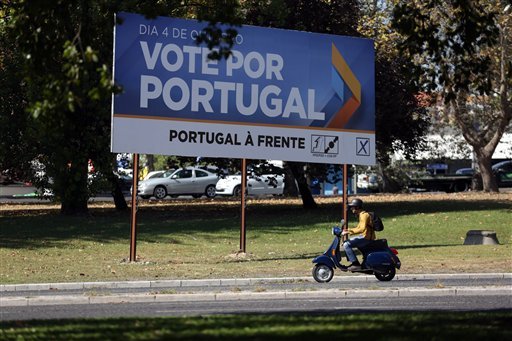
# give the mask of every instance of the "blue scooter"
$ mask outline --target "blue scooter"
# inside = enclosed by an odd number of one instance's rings
[[[322,254],[313,259],[314,266],[312,270],[313,278],[320,283],[327,283],[334,277],[334,269],[337,268],[344,272],[356,272],[375,275],[376,278],[381,281],[391,281],[394,277],[396,273],[396,269],[400,269],[401,263],[397,256],[398,252],[397,250],[388,246],[386,239],[378,239],[373,241],[368,245],[363,248],[359,248],[363,256],[363,261],[360,270],[348,270],[348,267],[341,264],[341,257],[340,245],[342,241],[342,229],[338,226],[332,227],[332,232],[334,239],[329,249]],[[342,226],[345,224],[342,220]]]

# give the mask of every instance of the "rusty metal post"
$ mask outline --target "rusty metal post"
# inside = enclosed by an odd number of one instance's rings
[[[246,159],[244,158],[241,163],[241,191],[241,217],[240,240],[240,252],[246,253],[246,194],[247,178],[247,174]]]
[[[347,164],[344,164],[343,167],[343,200],[343,218],[347,223],[348,221],[348,212],[347,208],[348,202],[348,168]]]
[[[343,170],[342,197],[343,203],[342,201],[343,213],[343,218],[345,222],[347,229],[348,227],[348,187],[348,168],[347,164],[343,164]],[[342,239],[344,241],[348,238],[346,234]]]
[[[139,154],[133,154],[133,173],[131,203],[131,216],[130,239],[130,262],[136,261],[136,248],[137,226],[137,221],[136,217],[137,211],[137,195],[138,179],[139,171],[138,173]]]

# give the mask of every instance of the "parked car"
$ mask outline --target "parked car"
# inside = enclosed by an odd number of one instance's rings
[[[458,175],[473,175],[474,173],[474,169],[472,168],[463,168],[456,170],[455,174]]]
[[[143,180],[147,180],[151,178],[158,178],[162,177],[162,175],[166,172],[164,171],[151,171],[146,174],[141,181]]]
[[[512,160],[506,160],[508,161],[503,161],[495,164],[492,167],[493,174],[495,175],[498,186],[499,187],[512,187]]]
[[[162,199],[169,195],[175,197],[182,195],[191,195],[198,198],[204,195],[211,198],[215,196],[216,192],[215,187],[219,177],[215,174],[205,170],[194,167],[178,168],[173,172],[165,172],[161,178],[153,178],[141,181],[138,184],[137,194],[144,199],[149,198],[153,196],[157,199]]]
[[[176,171],[176,168],[170,168],[172,169],[162,170],[152,171],[145,175],[143,179],[141,180],[147,180],[153,178],[159,178],[166,177],[170,175]],[[216,172],[211,172],[214,173]]]
[[[492,166],[492,172],[495,176],[498,187],[512,187],[512,160],[502,161],[497,163]],[[473,175],[475,171],[471,168],[461,168],[456,171],[456,174]]]
[[[357,188],[372,190],[377,190],[379,186],[378,181],[378,176],[375,174],[358,174],[357,177],[357,182],[356,184]]]
[[[247,190],[247,194],[255,196],[268,195],[282,195],[284,188],[284,172],[281,168],[270,165],[265,167],[253,167],[248,169]],[[216,194],[226,196],[240,196],[241,192],[241,174],[231,175],[222,177],[217,183],[216,188]]]

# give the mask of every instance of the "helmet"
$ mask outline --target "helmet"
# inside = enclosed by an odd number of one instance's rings
[[[348,207],[351,207],[362,208],[363,204],[363,201],[361,199],[355,198],[356,199],[352,199],[352,200],[348,205]]]

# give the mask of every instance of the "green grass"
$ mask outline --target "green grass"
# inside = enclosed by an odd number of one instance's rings
[[[60,320],[56,321],[21,321],[0,323],[0,340],[76,340],[80,339],[123,340],[165,340],[172,339],[237,340],[316,339],[323,338],[328,339],[335,338],[369,340],[453,340],[459,338],[466,340],[510,340],[512,336],[510,325],[512,321],[512,312],[506,311],[494,312],[458,312],[396,313],[390,312],[374,314],[347,314],[333,315],[326,313],[319,315],[296,314],[262,315],[237,315],[186,317],[101,319]]]
[[[241,258],[233,256],[239,248],[240,211],[237,202],[216,200],[210,201],[179,201],[172,204],[160,205],[145,203],[138,212],[138,263],[125,262],[129,255],[130,212],[120,213],[104,205],[93,205],[89,217],[61,217],[57,209],[45,205],[14,207],[7,205],[0,206],[0,274],[1,284],[14,283],[153,279],[280,276],[310,276],[311,259],[326,249],[331,241],[330,228],[342,215],[339,201],[318,199],[319,210],[304,212],[298,200],[249,201],[247,212],[247,255]],[[0,322],[0,340],[63,340],[86,339],[118,340],[171,339],[239,339],[262,340],[279,339],[348,338],[388,340],[451,340],[456,338],[505,340],[511,338],[512,311],[480,312],[390,312],[371,314],[330,314],[327,306],[322,314],[229,315],[189,317],[86,319]],[[380,212],[386,229],[378,235],[389,240],[389,244],[398,248],[403,267],[398,273],[459,272],[512,272],[512,226],[512,195],[486,196],[460,196],[377,196],[365,198],[369,209]],[[496,230],[501,245],[462,246],[466,232],[472,229]]]
[[[340,200],[318,199],[319,210],[304,211],[299,200],[250,200],[247,209],[247,244],[245,257],[234,257],[240,246],[240,209],[237,201],[215,199],[198,201],[184,200],[165,204],[143,203],[138,212],[137,263],[127,262],[130,250],[130,212],[119,213],[107,205],[92,205],[88,217],[68,217],[59,215],[58,208],[44,205],[14,207],[9,205],[0,205],[0,283],[56,282],[212,278],[235,278],[273,276],[310,276],[311,259],[325,251],[332,239],[330,232],[332,225],[342,217]],[[512,194],[486,195],[467,195],[436,196],[378,196],[364,197],[369,209],[377,211],[385,223],[385,231],[378,233],[378,238],[387,238],[390,245],[398,249],[403,266],[399,273],[486,272],[512,272]],[[500,245],[462,246],[467,231],[473,229],[496,230]]]

